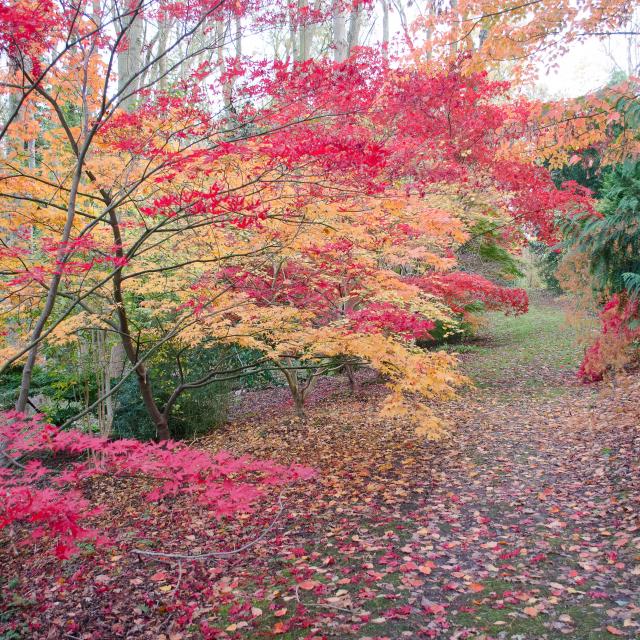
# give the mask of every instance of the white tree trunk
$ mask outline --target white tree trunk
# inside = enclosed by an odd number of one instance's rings
[[[335,62],[343,62],[348,57],[348,46],[346,24],[346,17],[340,6],[339,0],[335,0],[332,13],[333,35],[334,57]]]
[[[360,32],[362,19],[362,8],[360,5],[351,11],[349,23],[348,44],[347,54],[349,57],[352,53],[354,48],[359,45]]]

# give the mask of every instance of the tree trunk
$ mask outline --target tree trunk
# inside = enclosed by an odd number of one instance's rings
[[[170,439],[167,416],[160,410],[154,398],[153,389],[146,365],[142,362],[137,364],[138,358],[137,349],[130,334],[129,323],[122,288],[122,273],[120,269],[114,273],[113,282],[113,291],[115,306],[119,324],[121,341],[128,360],[134,366],[140,392],[146,409],[156,427],[156,435],[159,441]],[[119,259],[124,257],[122,238],[116,210],[112,208],[108,215],[116,249],[116,255]],[[109,207],[109,197],[106,203]]]
[[[294,61],[298,61],[300,57],[299,48],[299,41],[298,37],[297,28],[295,24],[291,21],[289,25],[289,46],[287,47],[291,52],[291,56]]]
[[[382,26],[382,39],[383,49],[385,57],[389,56],[388,55],[388,47],[390,39],[390,31],[389,8],[389,0],[381,0],[382,9],[383,13]]]
[[[28,352],[27,359],[23,369],[19,393],[15,408],[18,412],[24,412],[27,405],[33,372],[37,357],[39,346],[39,341],[42,335],[47,321],[53,310],[57,297],[58,289],[63,275],[59,272],[54,274],[48,287],[45,303],[29,339],[33,345]],[[76,169],[70,191],[67,212],[67,216],[61,237],[60,244],[62,248],[68,243],[74,222],[77,192],[79,187],[83,160],[79,160]],[[66,260],[65,249],[61,248],[57,257],[61,264]]]
[[[348,363],[344,365],[344,371],[348,379],[352,395],[357,395],[360,390],[357,378],[355,369],[352,364]]]
[[[348,39],[347,56],[351,55],[354,48],[359,45],[360,32],[362,17],[362,8],[359,4],[359,6],[351,10],[350,17]]]
[[[307,395],[313,388],[317,379],[317,375],[318,371],[309,370],[309,377],[303,383],[300,379],[298,371],[295,369],[289,368],[285,365],[281,365],[276,362],[276,364],[280,369],[286,378],[294,403],[297,416],[301,419],[305,419],[304,405]],[[291,358],[292,364],[295,360]]]
[[[159,58],[158,63],[158,75],[159,81],[158,85],[160,92],[165,93],[168,87],[167,66],[167,57],[166,52],[169,33],[171,27],[168,18],[164,16],[159,25],[158,48],[158,54]]]
[[[301,387],[299,378],[296,370],[286,368],[286,366],[280,367],[287,381],[294,403],[297,416],[301,419],[305,419],[304,406],[304,391]]]
[[[297,391],[294,395],[294,401],[296,413],[299,419],[304,420],[306,416],[304,409],[304,392]]]
[[[135,104],[135,92],[138,87],[138,80],[130,81],[140,70],[142,61],[143,39],[143,18],[139,13],[141,6],[141,0],[135,0],[127,4],[126,14],[119,20],[120,33],[124,32],[123,38],[124,48],[117,55],[118,81],[118,91],[122,93],[120,103],[121,107],[128,111],[132,110]],[[115,10],[117,12],[117,6],[114,2]]]
[[[226,23],[222,20],[216,21],[216,35],[217,57],[217,63],[220,74],[225,75],[227,68],[224,49],[231,27],[230,18]],[[223,84],[222,90],[224,106],[228,114],[235,114],[235,109],[233,103],[233,98],[234,80],[228,77]]]
[[[459,48],[459,31],[456,25],[456,20],[459,16],[458,9],[458,0],[451,0],[451,12],[455,20],[452,23],[452,49],[454,53],[457,53]]]
[[[140,364],[135,368],[138,384],[145,407],[156,428],[156,438],[161,441],[170,439],[170,434],[167,416],[161,412],[154,398],[152,385],[149,377],[147,368],[144,364]]]
[[[309,58],[308,27],[306,22],[298,25],[298,34],[299,38],[297,54],[297,61],[304,61]],[[305,10],[308,6],[308,0],[298,0],[298,10]]]
[[[313,22],[307,22],[299,26],[299,39],[297,55],[297,59],[300,61],[305,61],[310,59],[312,55],[312,48],[316,30],[316,24]],[[309,7],[309,0],[298,0],[298,8],[303,9]],[[314,4],[314,11],[320,11],[320,0],[316,0]]]
[[[337,62],[342,62],[347,59],[348,47],[346,27],[346,17],[340,6],[339,0],[335,0],[332,12],[333,33],[334,59]]]

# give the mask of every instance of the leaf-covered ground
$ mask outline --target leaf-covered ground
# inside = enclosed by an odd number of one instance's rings
[[[200,446],[313,465],[319,472],[316,481],[288,488],[280,498],[286,509],[280,514],[278,495],[238,525],[218,526],[184,503],[155,506],[140,501],[140,486],[103,482],[92,489],[112,498],[113,509],[104,516],[116,545],[106,550],[86,546],[81,557],[59,565],[30,550],[3,549],[1,638],[160,638],[175,640],[191,638],[501,638],[522,639],[640,637],[640,430],[640,381],[637,374],[597,388],[578,384],[573,374],[580,352],[557,304],[540,301],[522,318],[491,317],[479,340],[455,347],[477,386],[444,410],[453,425],[451,438],[437,444],[418,441],[400,420],[381,423],[375,410],[385,389],[366,374],[358,398],[350,397],[342,379],[323,380],[304,424],[294,418],[285,394],[277,390],[245,395],[232,425]],[[242,553],[205,562],[140,560],[130,550],[139,548],[188,553],[235,549],[258,536],[275,521],[267,536]],[[144,525],[147,537],[134,539],[135,525]]]

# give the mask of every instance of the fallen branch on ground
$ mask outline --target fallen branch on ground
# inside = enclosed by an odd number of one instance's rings
[[[134,549],[131,553],[141,556],[160,558],[184,560],[204,560],[215,557],[229,557],[242,552],[252,547],[266,537],[270,531],[274,528],[284,511],[284,505],[281,492],[278,498],[279,509],[274,518],[269,525],[258,537],[236,549],[225,551],[210,552],[201,554],[190,554],[150,551],[138,549]]]

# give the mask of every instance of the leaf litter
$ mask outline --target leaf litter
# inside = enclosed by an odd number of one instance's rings
[[[141,501],[140,481],[99,481],[91,489],[110,499],[113,508],[101,516],[114,544],[109,549],[84,548],[81,555],[57,565],[33,548],[15,550],[4,544],[0,633],[9,638],[157,638],[163,640],[269,638],[353,638],[357,639],[434,638],[532,639],[640,637],[640,432],[640,380],[632,373],[598,389],[576,384],[571,372],[544,365],[538,371],[544,385],[563,385],[563,394],[547,400],[530,391],[531,363],[511,362],[510,392],[497,394],[493,386],[468,391],[456,402],[442,408],[452,426],[451,436],[438,443],[423,442],[399,419],[381,421],[377,409],[386,391],[380,382],[363,371],[360,395],[352,398],[340,378],[324,379],[306,421],[294,420],[280,390],[245,394],[234,423],[197,446],[312,466],[319,472],[313,481],[288,488],[282,499],[286,509],[278,520],[278,493],[259,510],[234,523],[210,521],[185,499],[153,505]],[[276,519],[270,534],[240,554],[200,562],[139,558],[130,552],[135,548],[194,554],[237,548],[254,539]]]

